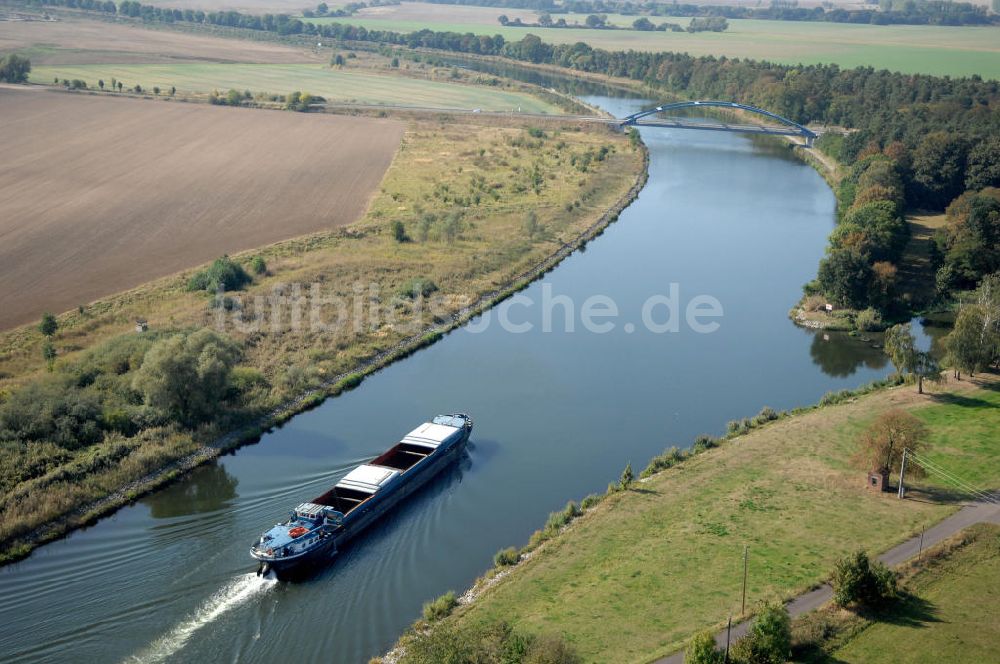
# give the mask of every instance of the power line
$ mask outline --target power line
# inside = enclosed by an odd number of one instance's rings
[[[967,482],[951,472],[945,469],[938,464],[927,459],[911,450],[906,449],[906,455],[910,457],[916,463],[929,472],[936,475],[959,488],[961,490],[971,494],[981,500],[994,504],[998,504],[998,500],[990,494]]]
[[[997,502],[991,495],[969,483],[937,464],[916,454],[911,451],[907,450],[908,455],[914,458],[916,462],[927,470],[937,474],[961,488],[978,497],[989,502],[995,503]]]
[[[996,504],[997,500],[987,493],[970,484],[936,464],[925,459],[913,456],[914,460],[925,469],[951,483],[958,488],[984,501]]]

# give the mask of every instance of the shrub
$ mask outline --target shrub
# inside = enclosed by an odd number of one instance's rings
[[[528,643],[527,650],[521,660],[522,664],[581,664],[583,660],[573,649],[570,645],[555,635],[542,634],[533,638],[527,638]],[[501,659],[500,661],[517,661],[515,660]]]
[[[826,303],[826,298],[820,295],[808,295],[803,301],[802,306],[805,311],[810,312],[814,312],[823,308]]]
[[[684,664],[721,664],[724,659],[724,654],[717,648],[714,636],[711,631],[705,631],[695,635],[689,643],[684,653]]]
[[[595,494],[590,494],[581,500],[580,506],[582,510],[586,510],[600,503],[602,499],[602,496]]]
[[[0,440],[10,440],[23,443],[34,441],[49,441],[64,449],[76,449],[95,443],[102,438],[102,410],[97,396],[90,391],[81,390],[63,377],[54,377],[41,381],[31,382],[16,391],[0,404]]]
[[[844,390],[827,392],[821,399],[819,403],[820,406],[827,406],[841,403],[853,397],[855,395],[849,390]]]
[[[775,410],[767,406],[766,406],[752,419],[752,426],[759,426],[771,421],[778,419],[779,415]]]
[[[634,474],[630,462],[626,466],[621,475],[619,481],[619,488],[622,490],[627,490],[631,486],[634,481]]]
[[[884,323],[878,311],[872,308],[868,308],[857,313],[855,317],[855,326],[858,330],[868,332],[878,331],[884,328]]]
[[[267,266],[265,261],[262,256],[258,255],[253,257],[251,261],[251,269],[255,275],[262,275],[266,274],[267,270]]]
[[[791,647],[791,621],[787,609],[779,602],[764,604],[758,612],[746,636],[740,639],[732,650],[730,660],[734,662],[743,662],[747,664],[784,664],[789,658]]]
[[[782,664],[787,661],[790,654],[791,642],[791,621],[787,608],[779,602],[767,603],[758,613],[750,629],[757,646],[758,651],[764,656],[762,661],[768,661],[774,664]]]
[[[38,330],[45,336],[49,337],[53,336],[58,329],[58,324],[56,318],[52,313],[47,312],[43,314]]]
[[[427,297],[438,290],[437,285],[429,279],[423,278],[415,278],[405,282],[398,292],[399,296],[409,299],[415,299],[418,297]]]
[[[241,366],[233,368],[230,374],[229,381],[230,386],[236,393],[241,394],[248,392],[257,387],[263,387],[267,385],[268,381],[262,372],[252,367]]]
[[[187,286],[188,291],[196,291],[201,290],[211,292],[215,292],[221,289],[226,291],[239,290],[252,281],[251,277],[245,270],[226,255],[215,260],[210,266],[196,273],[189,279]]]
[[[494,563],[496,567],[502,567],[516,565],[520,558],[520,555],[514,547],[508,547],[497,552],[494,557]]]
[[[423,607],[423,615],[424,619],[430,622],[437,621],[447,617],[458,604],[454,591],[449,591],[432,601],[425,603]]]
[[[700,434],[695,440],[692,451],[695,455],[704,451],[718,446],[719,442],[718,439],[707,434]]]
[[[865,551],[859,550],[854,554],[837,561],[832,581],[835,602],[842,607],[856,605],[866,608],[878,608],[897,596],[897,585],[895,573],[879,561],[872,562]]]
[[[337,383],[337,387],[343,391],[348,391],[354,389],[362,383],[364,378],[363,374],[359,373],[353,373],[346,376]]]
[[[640,477],[645,478],[653,475],[656,473],[671,467],[682,461],[686,458],[685,454],[676,447],[672,447],[663,453],[652,458],[648,466],[641,472]]]
[[[392,222],[391,227],[393,236],[396,242],[401,243],[407,242],[409,239],[406,233],[404,224],[400,221],[397,220]]]
[[[51,342],[47,341],[42,345],[42,353],[43,357],[46,361],[50,371],[52,370],[55,360],[57,356],[57,352],[54,346]]]
[[[234,342],[207,329],[203,329],[189,335],[179,334],[162,339],[154,344],[145,355],[141,366],[132,380],[132,387],[142,395],[146,405],[188,424],[209,419],[225,393],[231,370],[240,351]]]
[[[731,436],[739,436],[748,433],[752,428],[752,421],[748,418],[743,418],[740,420],[736,420],[730,421],[727,425],[727,433]]]
[[[564,526],[569,523],[570,519],[564,511],[550,513],[544,528],[547,538],[556,533]]]

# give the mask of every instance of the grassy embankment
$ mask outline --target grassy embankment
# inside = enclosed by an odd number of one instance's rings
[[[1000,456],[997,449],[1000,426],[1000,384],[993,375],[977,382],[949,383],[931,395],[919,396],[912,385],[883,390],[836,405],[824,406],[767,424],[657,474],[628,491],[611,494],[513,568],[513,572],[492,586],[487,583],[476,601],[458,609],[450,620],[466,626],[502,619],[525,631],[560,634],[590,662],[649,661],[679,649],[694,632],[724,625],[727,616],[740,613],[743,545],[749,546],[748,609],[761,599],[792,596],[825,579],[836,559],[859,547],[878,553],[955,510],[958,496],[928,480],[901,502],[891,494],[875,495],[863,489],[863,474],[848,464],[859,432],[878,414],[896,406],[912,410],[928,424],[932,433],[934,461],[975,483],[994,487],[1000,480]]]
[[[32,547],[96,516],[82,507],[111,495],[99,511],[113,508],[176,472],[175,462],[235,430],[222,444],[233,444],[270,424],[360,381],[356,376],[333,382],[334,378],[377,359],[371,370],[395,355],[381,355],[404,341],[424,343],[420,331],[436,324],[447,327],[450,315],[485,295],[503,293],[520,285],[520,274],[570,245],[595,224],[613,220],[618,204],[644,175],[644,157],[622,134],[553,121],[537,124],[544,134],[518,123],[471,116],[463,120],[411,120],[400,149],[364,219],[348,227],[283,242],[235,257],[246,265],[255,254],[265,258],[268,270],[239,295],[246,302],[278,292],[291,293],[287,284],[301,283],[303,294],[316,282],[326,298],[338,297],[350,303],[344,323],[329,330],[312,329],[308,305],[299,330],[292,327],[287,305],[276,323],[273,315],[264,318],[258,331],[240,331],[231,324],[225,330],[241,347],[238,395],[223,404],[217,419],[192,430],[173,425],[153,428],[127,439],[117,435],[76,450],[48,443],[6,444],[3,451],[0,521],[0,554],[6,561],[26,554]],[[125,387],[152,339],[175,331],[214,326],[216,313],[210,295],[186,291],[188,271],[58,316],[59,329],[52,341],[58,356],[50,375],[43,357],[44,337],[31,325],[0,334],[0,399],[36,380],[74,381],[74,377],[112,361],[113,373],[79,383],[92,392],[110,385]],[[434,319],[405,294],[414,280],[433,280],[440,303]],[[390,311],[396,320],[355,326],[358,300],[364,317],[376,304]],[[151,331],[141,337],[130,331],[136,318],[149,319]],[[412,241],[396,242],[390,228],[400,220]],[[525,223],[530,210],[537,214],[537,229],[529,236]],[[336,310],[320,309],[324,321],[335,320]],[[147,483],[129,484],[165,467]],[[52,521],[56,525],[41,532],[35,529]]]
[[[686,52],[692,55],[708,55],[758,59],[787,64],[835,63],[843,67],[869,66],[901,72],[956,76],[980,75],[986,78],[1000,78],[1000,28],[987,27],[917,26],[880,26],[817,22],[750,20],[729,20],[729,29],[723,33],[647,32],[629,30],[551,29],[499,25],[495,17],[507,12],[502,8],[485,8],[478,17],[465,16],[455,21],[451,7],[438,5],[413,5],[405,3],[397,8],[375,8],[350,17],[307,19],[317,23],[340,22],[376,29],[411,32],[422,28],[503,36],[507,40],[519,40],[528,34],[536,34],[548,43],[585,43],[608,50],[671,51]],[[637,17],[608,15],[610,23],[629,24]],[[685,18],[651,17],[654,22],[688,23]],[[419,17],[413,12],[419,7]]]
[[[1000,623],[995,619],[1000,612],[1000,525],[978,524],[924,553],[919,560],[903,566],[901,573],[902,598],[883,612],[865,616],[829,606],[802,617],[793,624],[794,661],[814,664],[839,663],[871,664],[897,662],[936,664],[942,661],[970,664],[991,661],[996,656],[996,645],[1000,637]]]

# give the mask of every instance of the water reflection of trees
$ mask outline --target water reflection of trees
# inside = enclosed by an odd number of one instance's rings
[[[228,474],[224,468],[215,462],[196,469],[184,478],[145,498],[141,502],[149,507],[152,518],[163,519],[215,511],[225,506],[236,497],[237,479]]]
[[[888,359],[881,349],[872,348],[870,344],[852,338],[842,333],[826,332],[819,331],[813,334],[810,353],[813,362],[827,375],[838,378],[850,377],[863,366],[873,370],[881,370],[887,366]]]

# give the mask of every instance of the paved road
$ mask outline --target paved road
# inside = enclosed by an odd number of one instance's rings
[[[923,547],[927,548],[948,538],[969,526],[983,522],[1000,524],[1000,504],[975,502],[967,505],[958,512],[925,531],[923,538]],[[832,599],[833,593],[832,588],[826,583],[814,590],[798,596],[787,604],[790,615],[794,618],[814,610],[825,604]],[[916,536],[879,556],[878,559],[890,566],[896,566],[916,556],[920,548],[920,536]],[[658,661],[654,664],[684,664],[683,650]],[[749,621],[733,626],[731,636],[733,642],[745,634],[749,626]],[[720,648],[724,648],[726,641],[726,630],[716,634],[716,641]]]

